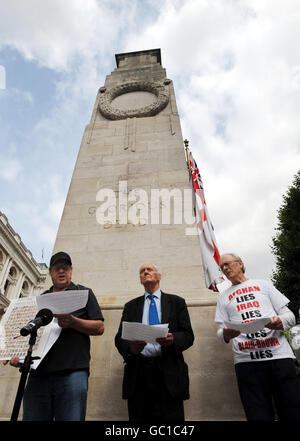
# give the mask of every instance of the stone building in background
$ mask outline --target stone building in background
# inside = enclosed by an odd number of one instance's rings
[[[11,300],[26,297],[35,296],[41,293],[44,289],[45,280],[49,270],[45,264],[37,263],[30,252],[26,247],[17,233],[13,229],[9,223],[7,218],[4,214],[0,212],[0,307],[7,308]]]

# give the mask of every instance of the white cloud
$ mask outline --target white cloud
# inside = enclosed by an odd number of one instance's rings
[[[9,182],[13,182],[18,176],[22,169],[22,166],[20,162],[16,159],[2,159],[1,163],[2,161],[0,172],[0,178],[4,180]]]
[[[8,97],[13,99],[17,101],[33,104],[34,100],[32,94],[28,91],[26,91],[10,87],[12,88],[7,89],[6,94]]]
[[[61,218],[65,202],[65,199],[60,199],[56,200],[53,200],[49,205],[49,211],[48,211],[50,218],[56,223],[54,224],[58,224]]]
[[[53,0],[49,1],[29,0],[25,2],[18,0],[12,0],[8,3],[1,0],[2,5],[1,9],[0,48],[9,47],[17,50],[28,60],[36,61],[40,65],[54,70],[67,72],[73,69],[78,69],[78,60],[83,65],[87,62],[92,62],[101,58],[101,63],[105,66],[110,64],[108,57],[113,58],[112,47],[116,45],[121,46],[119,38],[121,31],[126,31],[134,25],[137,30],[138,25],[135,21],[138,7],[140,7],[139,0],[133,0],[129,2],[125,0],[75,0],[69,1]]]
[[[98,36],[98,42],[101,43],[101,37],[106,36],[108,42],[112,32],[110,25],[114,18],[111,14],[106,2],[98,3],[94,0],[72,0],[72,2],[63,2],[56,0],[41,2],[37,0],[30,0],[23,2],[12,0],[1,7],[1,22],[0,39],[2,47],[7,45],[21,52],[26,59],[39,61],[38,63],[53,69],[64,70],[69,67],[73,57],[81,53],[87,54],[91,53],[90,43]]]
[[[271,239],[276,225],[277,210],[282,202],[282,196],[300,166],[300,153],[299,149],[300,129],[298,118],[300,99],[300,55],[297,47],[300,35],[298,1],[290,0],[283,5],[280,1],[269,2],[265,1],[228,2],[221,0],[190,0],[181,3],[179,8],[175,8],[172,2],[165,2],[157,21],[148,27],[138,41],[138,48],[162,47],[162,60],[174,82],[184,136],[190,140],[190,146],[202,174],[208,205],[221,251],[236,251],[250,257],[252,273],[268,276],[274,263],[270,250]],[[137,49],[133,35],[127,46],[129,50]],[[250,256],[263,256],[255,259]]]

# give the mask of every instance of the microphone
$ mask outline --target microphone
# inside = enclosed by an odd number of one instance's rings
[[[36,330],[42,326],[46,326],[47,325],[52,321],[53,315],[52,311],[48,309],[41,309],[37,314],[35,318],[20,329],[20,333],[22,336],[26,336]]]

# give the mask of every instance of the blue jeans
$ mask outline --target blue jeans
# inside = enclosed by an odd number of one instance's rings
[[[88,370],[80,370],[66,373],[59,373],[42,376],[37,376],[29,375],[23,398],[23,421],[85,421],[88,384]]]

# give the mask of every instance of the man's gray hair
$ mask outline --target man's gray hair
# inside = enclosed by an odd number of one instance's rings
[[[241,257],[234,253],[223,253],[221,257],[225,256],[226,255],[232,256],[234,259],[234,260],[238,261],[242,263],[242,272],[245,273],[245,266],[243,260],[242,261]]]

